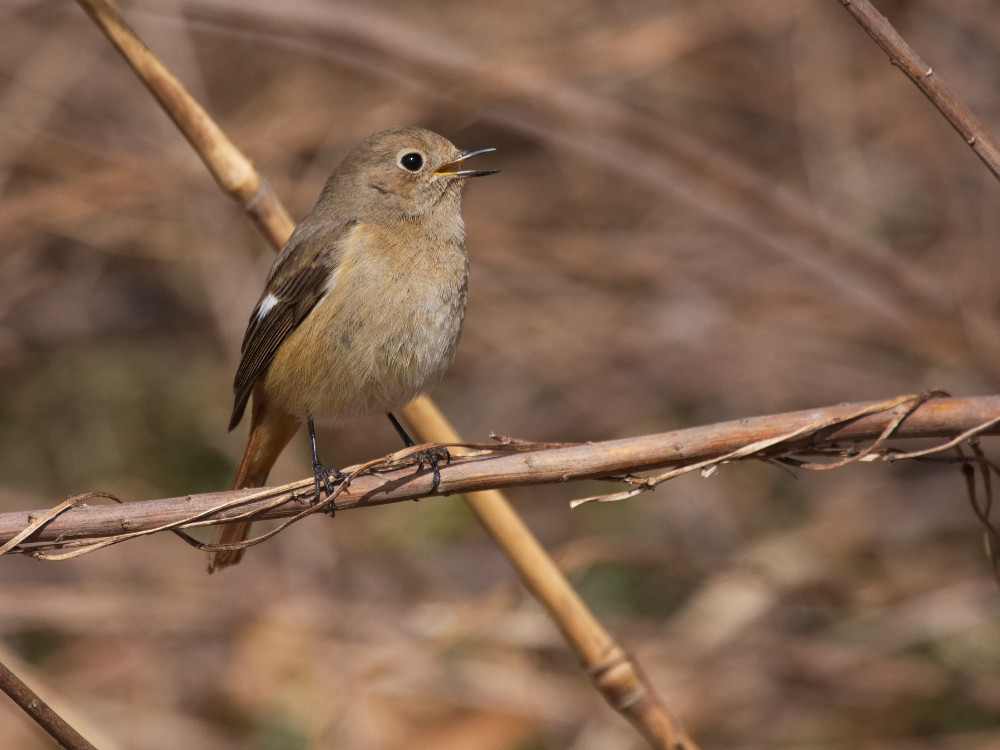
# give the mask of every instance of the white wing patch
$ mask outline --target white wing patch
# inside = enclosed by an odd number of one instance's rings
[[[258,321],[262,320],[277,304],[279,300],[273,293],[268,293],[259,303],[255,315],[255,319]]]
[[[324,297],[330,294],[336,284],[342,269],[342,265],[338,265],[334,271],[329,277],[325,286]]]

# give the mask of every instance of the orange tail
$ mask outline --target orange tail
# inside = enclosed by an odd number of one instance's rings
[[[295,420],[259,407],[259,401],[255,396],[253,406],[249,439],[231,489],[240,489],[264,486],[271,468],[284,448],[298,430],[299,423]],[[248,537],[251,524],[247,520],[217,526],[211,544],[229,544],[243,541]],[[245,549],[212,551],[208,553],[207,570],[211,573],[239,563],[245,551]]]

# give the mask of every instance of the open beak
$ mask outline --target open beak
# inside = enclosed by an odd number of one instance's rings
[[[456,178],[464,178],[484,176],[493,174],[499,171],[495,169],[483,170],[465,170],[457,169],[464,161],[472,157],[485,153],[495,151],[495,148],[488,147],[479,149],[464,151],[455,159],[437,168],[434,173],[441,175],[445,175]]]

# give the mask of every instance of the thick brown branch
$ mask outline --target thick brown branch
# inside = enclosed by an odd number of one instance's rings
[[[493,454],[459,458],[441,469],[440,494],[453,494],[490,488],[584,480],[666,467],[701,464],[707,460],[722,458],[742,448],[792,435],[797,436],[749,457],[785,455],[845,442],[875,440],[897,416],[892,404],[907,403],[906,397],[886,402],[865,402],[750,418],[646,436],[534,450],[501,448]],[[73,506],[28,537],[22,544],[120,537],[178,525],[198,526],[260,512],[259,518],[282,518],[302,512],[312,495],[312,479],[284,487],[212,493],[111,505]],[[965,398],[936,398],[923,402],[893,431],[892,438],[950,437],[981,428],[977,434],[997,434],[1000,420],[1000,395]],[[337,510],[402,501],[426,496],[431,487],[432,473],[408,467],[385,472],[362,474],[353,479],[349,491],[336,499]],[[0,514],[0,546],[17,535],[34,519],[47,512],[40,510]],[[858,418],[852,415],[885,405],[890,408]],[[804,435],[799,433],[812,424],[832,425]],[[235,506],[231,503],[244,498],[255,498]]]

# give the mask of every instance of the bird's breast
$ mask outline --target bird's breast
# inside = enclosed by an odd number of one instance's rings
[[[468,268],[468,260],[460,235],[455,242],[406,230],[393,232],[362,224],[353,231],[325,296],[280,347],[262,383],[272,401],[284,411],[300,418],[310,417],[320,423],[337,421],[342,418],[398,408],[438,380],[454,356],[464,319]]]

